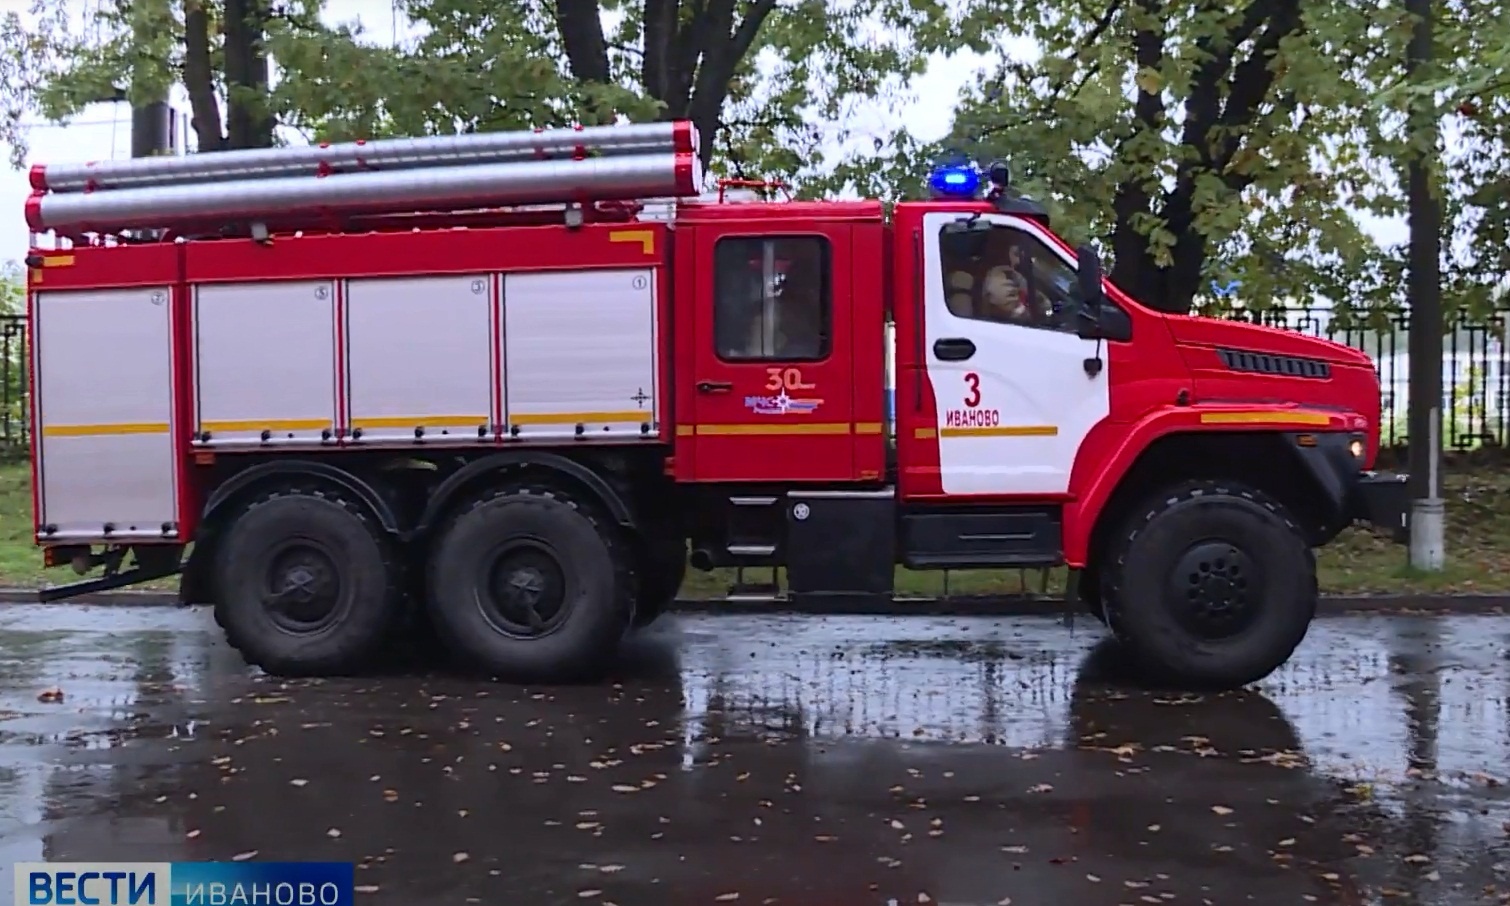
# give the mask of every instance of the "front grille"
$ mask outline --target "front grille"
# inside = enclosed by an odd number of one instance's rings
[[[1218,349],[1217,354],[1228,368],[1237,371],[1314,379],[1326,379],[1330,377],[1330,366],[1327,362],[1291,356],[1276,355],[1231,349]]]

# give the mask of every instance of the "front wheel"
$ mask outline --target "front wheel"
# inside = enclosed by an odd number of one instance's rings
[[[1261,680],[1286,662],[1304,638],[1316,611],[1318,593],[1314,555],[1297,525],[1279,502],[1256,488],[1235,482],[1201,481],[1182,484],[1152,497],[1139,508],[1110,546],[1102,576],[1103,602],[1109,625],[1150,673],[1180,685],[1205,688],[1234,688]]]
[[[634,574],[621,533],[590,506],[550,487],[505,488],[477,501],[450,524],[433,552],[428,569],[429,604],[437,631],[450,650],[489,674],[524,682],[560,682],[596,677],[609,665],[633,615]]]

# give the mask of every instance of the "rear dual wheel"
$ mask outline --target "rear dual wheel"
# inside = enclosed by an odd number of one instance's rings
[[[323,487],[276,488],[253,500],[231,523],[215,548],[215,616],[228,641],[250,663],[275,676],[333,676],[363,671],[381,660],[404,616],[407,603],[390,540],[361,503]]]
[[[434,548],[428,568],[428,599],[435,626],[446,647],[471,665],[498,677],[531,682],[564,682],[596,677],[609,665],[635,614],[635,574],[622,531],[591,505],[560,490],[540,485],[500,489],[473,503],[450,523]]]
[[[1254,487],[1234,482],[1196,480],[1155,495],[1135,511],[1109,545],[1099,570],[1100,600],[1108,625],[1130,649],[1149,679],[1196,687],[1233,688],[1259,681],[1284,664],[1306,636],[1318,599],[1315,558],[1301,531],[1280,502]]]

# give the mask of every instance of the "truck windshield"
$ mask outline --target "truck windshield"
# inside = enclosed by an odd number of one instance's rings
[[[1076,312],[1081,308],[1077,274],[1055,251],[1027,232],[1011,225],[995,224],[975,257],[953,252],[944,244],[941,258],[946,302],[951,313],[958,317],[1051,329],[1074,329]]]

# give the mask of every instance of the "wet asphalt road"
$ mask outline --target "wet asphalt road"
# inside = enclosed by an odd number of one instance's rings
[[[633,642],[612,686],[525,690],[444,676],[287,683],[258,676],[220,643],[208,615],[194,610],[7,606],[0,609],[0,891],[15,860],[327,859],[358,862],[359,904],[861,904],[1510,903],[1510,617],[1343,617],[1319,622],[1294,662],[1254,692],[1206,697],[1139,691],[1117,683],[1116,655],[1088,620],[1071,632],[1048,620],[673,616]],[[63,701],[39,701],[39,691],[57,686]]]

